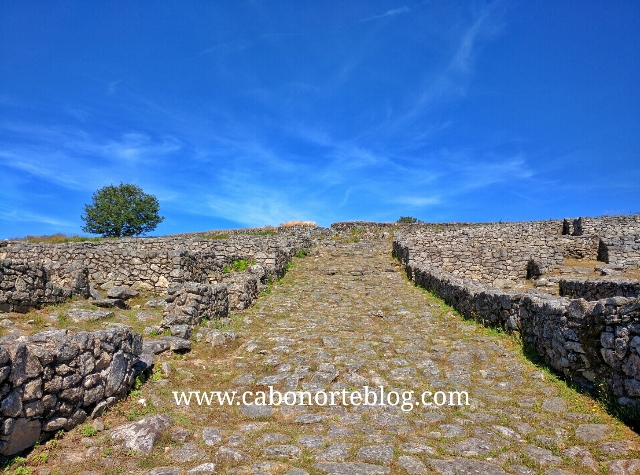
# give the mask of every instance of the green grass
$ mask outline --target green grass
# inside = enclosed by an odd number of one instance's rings
[[[277,232],[272,230],[264,230],[262,231],[247,231],[245,235],[258,236],[277,235]]]
[[[69,235],[61,233],[50,235],[40,235],[42,236],[29,235],[19,238],[13,238],[10,240],[15,240],[26,241],[30,243],[61,244],[71,242],[80,242],[91,241],[98,242],[109,238],[94,237],[90,237],[75,235]]]
[[[220,240],[229,238],[230,235],[226,233],[216,233],[214,234],[205,234],[200,237],[202,237],[206,239]]]

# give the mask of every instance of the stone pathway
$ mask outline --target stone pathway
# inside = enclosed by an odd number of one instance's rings
[[[595,402],[567,388],[564,383],[525,360],[515,340],[462,319],[427,293],[411,285],[391,256],[389,240],[349,243],[327,240],[308,256],[296,261],[283,281],[252,308],[234,314],[231,329],[239,334],[234,346],[213,348],[204,342],[194,343],[190,353],[157,361],[158,373],[136,393],[103,418],[108,430],[89,437],[76,431],[64,437],[51,459],[61,473],[127,473],[161,475],[189,473],[268,474],[493,474],[640,474],[640,437],[607,415]],[[413,410],[404,411],[400,404],[320,406],[176,406],[172,391],[259,391],[270,385],[280,391],[341,391],[349,398],[352,392],[382,386],[386,394],[413,391]],[[155,443],[147,456],[136,455],[107,437],[117,425],[162,411],[171,417],[170,428],[154,436]],[[424,405],[420,399],[422,391],[467,391],[469,406]]]

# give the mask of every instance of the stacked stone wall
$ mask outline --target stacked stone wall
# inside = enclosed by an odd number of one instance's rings
[[[592,387],[596,381],[604,381],[621,403],[637,404],[640,397],[640,300],[618,297],[590,302],[580,299],[559,298],[543,294],[535,295],[501,290],[472,279],[463,279],[427,263],[419,257],[422,250],[416,242],[406,241],[400,236],[394,239],[394,254],[402,260],[409,276],[416,284],[434,292],[465,316],[492,325],[518,332],[526,344],[534,347],[546,363],[567,377],[587,387]]]
[[[559,287],[560,295],[572,298],[583,298],[589,301],[593,301],[606,298],[617,297],[629,297],[633,298],[640,297],[640,281],[629,279],[589,279],[585,280],[581,279],[563,279],[559,281]]]
[[[142,238],[131,238],[98,242],[77,242],[51,245],[20,242],[7,242],[0,250],[1,262],[29,262],[27,274],[36,276],[38,266],[52,269],[52,285],[64,280],[64,270],[71,266],[85,270],[92,285],[124,285],[164,292],[171,282],[207,282],[210,274],[218,272],[241,258],[262,266],[267,276],[280,277],[285,273],[285,266],[299,250],[311,248],[312,240],[308,235],[294,235],[268,236],[236,236],[228,239]],[[35,280],[36,287],[25,289],[26,293],[35,297],[30,300],[21,295],[23,301],[28,305],[50,302],[36,291],[48,284]],[[7,270],[7,275],[12,275],[15,270]]]
[[[74,295],[89,296],[88,271],[73,264],[62,265],[58,263],[45,266],[39,263],[29,262],[13,259],[0,259],[0,312],[25,312],[32,307],[37,307],[43,304],[52,304],[64,301]]]
[[[147,368],[139,359],[142,349],[142,337],[127,328],[119,327],[101,331],[70,333],[65,330],[43,332],[29,337],[0,339],[0,455],[13,455],[52,435],[60,429],[68,430],[85,421],[86,417],[99,415],[107,407],[126,395],[137,374]]]
[[[598,259],[609,264],[615,264],[625,269],[635,269],[640,268],[640,234],[636,235],[618,236],[603,237],[600,242]]]
[[[606,216],[600,217],[582,217],[574,219],[565,219],[564,224],[564,232],[570,234],[578,236],[585,235],[596,235],[602,238],[606,237],[621,236],[640,235],[640,214],[634,214],[632,215]]]

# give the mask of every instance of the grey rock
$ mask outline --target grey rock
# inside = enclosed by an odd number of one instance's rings
[[[222,440],[222,434],[220,430],[216,428],[212,427],[205,427],[203,430],[202,437],[206,445],[213,446],[219,444]]]
[[[192,327],[189,325],[171,325],[170,328],[171,335],[177,337],[188,340],[191,336],[192,331]]]
[[[623,475],[635,475],[640,474],[640,459],[634,459],[630,460],[617,460],[605,462],[610,474]]]
[[[324,440],[322,436],[317,435],[315,436],[300,436],[298,440],[299,445],[305,448],[312,449],[316,449],[320,447],[324,444]]]
[[[181,470],[177,468],[167,467],[160,467],[147,472],[146,473],[145,475],[180,475],[181,471]]]
[[[204,475],[211,475],[217,473],[216,468],[216,464],[209,462],[197,466],[191,469],[186,472],[188,474],[199,475],[197,474]]]
[[[129,309],[128,305],[123,300],[119,299],[98,299],[91,302],[91,303],[96,306],[103,308],[108,308]]]
[[[299,458],[302,452],[300,448],[296,446],[292,445],[275,445],[267,447],[262,450],[263,455],[267,457],[276,457],[295,458]]]
[[[115,316],[114,312],[107,310],[95,310],[79,309],[69,309],[67,312],[67,316],[75,323],[79,323],[89,321],[95,321],[103,319],[110,318]]]
[[[153,445],[160,434],[172,425],[173,421],[171,417],[167,415],[155,415],[143,419],[137,422],[120,426],[112,430],[110,435],[113,441],[120,442],[124,449],[130,449],[139,454],[147,455],[152,451]]]
[[[398,464],[410,475],[428,475],[428,470],[426,466],[421,461],[414,457],[408,456],[400,456],[398,459]]]
[[[567,412],[568,408],[567,404],[565,400],[559,397],[554,397],[545,400],[542,405],[542,409],[543,409],[549,412],[557,412],[555,413]]]
[[[248,455],[232,447],[226,446],[221,446],[218,450],[216,454],[216,460],[220,463],[224,463],[232,466],[249,463],[251,459]]]
[[[575,434],[576,438],[577,438],[585,442],[595,442],[603,439],[606,435],[609,430],[609,426],[605,424],[582,424],[577,427]]]
[[[253,418],[268,417],[272,415],[273,411],[272,407],[268,405],[264,405],[250,404],[244,405],[244,404],[240,406],[240,411],[246,416]]]
[[[390,473],[390,469],[388,467],[360,462],[352,462],[336,463],[326,462],[324,463],[318,463],[314,464],[314,468],[315,468],[331,475],[385,475]]]
[[[527,455],[534,461],[541,465],[549,465],[561,463],[562,459],[556,456],[549,450],[540,448],[532,445],[527,445],[524,450]]]
[[[338,443],[332,445],[328,447],[324,450],[316,454],[315,459],[322,461],[344,461],[348,456],[348,449],[351,445],[344,443]]]
[[[363,462],[367,462],[380,463],[386,465],[390,464],[393,459],[394,450],[392,445],[379,445],[377,446],[367,446],[359,448],[357,459]]]
[[[39,440],[41,433],[41,423],[37,420],[30,420],[23,418],[19,418],[13,425],[7,441],[0,451],[1,455],[13,455],[34,445]]]
[[[143,343],[143,347],[142,351],[146,353],[159,354],[169,349],[171,345],[167,340],[161,339],[149,340],[145,339]]]
[[[138,295],[138,292],[127,287],[123,286],[114,286],[109,289],[107,293],[107,297],[113,299],[120,299],[125,300],[129,299]]]
[[[450,451],[459,453],[460,455],[467,456],[476,456],[484,454],[494,449],[494,447],[491,443],[479,438],[472,437],[460,442],[452,447]]]
[[[282,434],[274,433],[269,433],[262,436],[256,443],[258,445],[263,445],[270,444],[276,442],[284,442],[289,440],[289,437]]]
[[[168,336],[161,339],[168,343],[171,350],[175,352],[181,351],[190,350],[191,346],[191,341],[179,337],[173,336]]]
[[[205,452],[200,450],[196,450],[195,445],[192,447],[185,447],[171,450],[171,458],[176,461],[183,463],[192,462],[201,459],[205,457]]]
[[[428,464],[442,475],[506,475],[506,472],[500,467],[490,463],[482,461],[470,459],[457,458],[453,460],[439,460],[429,459],[427,460]]]

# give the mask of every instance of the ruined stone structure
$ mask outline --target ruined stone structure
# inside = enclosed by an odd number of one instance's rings
[[[125,327],[117,327],[102,331],[70,333],[66,330],[49,331],[22,338],[3,338],[0,342],[0,441],[0,455],[11,455],[27,448],[43,438],[48,438],[61,429],[69,430],[81,423],[89,416],[96,416],[127,393],[136,375],[147,368],[138,358],[142,350],[142,337]]]
[[[562,269],[566,258],[604,261],[617,269],[634,269],[640,237],[637,215],[628,217],[586,218],[515,223],[461,224],[334,223],[331,230],[307,226],[279,229],[275,235],[254,235],[230,232],[230,237],[212,239],[199,235],[113,240],[52,245],[6,242],[0,246],[0,311],[26,311],[30,308],[63,301],[76,294],[86,298],[97,289],[152,290],[161,294],[162,322],[144,335],[161,335],[168,329],[171,336],[144,339],[123,325],[97,332],[49,331],[29,337],[0,338],[0,454],[14,454],[61,429],[69,429],[95,415],[127,393],[136,375],[152,365],[153,354],[167,350],[188,351],[191,336],[217,346],[236,339],[235,331],[221,332],[206,325],[206,319],[226,317],[229,311],[248,309],[271,278],[281,277],[293,255],[332,235],[352,244],[354,237],[375,240],[379,247],[393,233],[393,251],[415,283],[436,293],[465,316],[519,333],[526,344],[534,348],[545,362],[564,376],[590,388],[602,380],[622,404],[639,404],[640,392],[640,282],[628,279],[582,279],[552,276],[561,295],[548,295],[526,285],[517,291],[508,288]],[[245,272],[231,271],[230,266],[241,258],[249,264]],[[350,275],[364,275],[369,269],[351,270]]]
[[[591,388],[596,381],[604,381],[621,403],[628,404],[640,400],[640,304],[637,299],[640,282],[631,280],[603,281],[559,279],[560,293],[575,299],[542,294],[534,290],[516,292],[493,287],[508,279],[513,280],[536,277],[550,272],[562,266],[564,257],[595,259],[598,246],[602,247],[602,236],[625,236],[637,232],[637,217],[628,217],[593,219],[580,219],[573,221],[574,233],[567,233],[569,221],[495,224],[481,227],[433,233],[417,228],[407,228],[394,233],[394,254],[405,264],[407,273],[415,283],[436,293],[465,316],[519,333],[526,344],[531,345],[546,363],[567,377]]]

